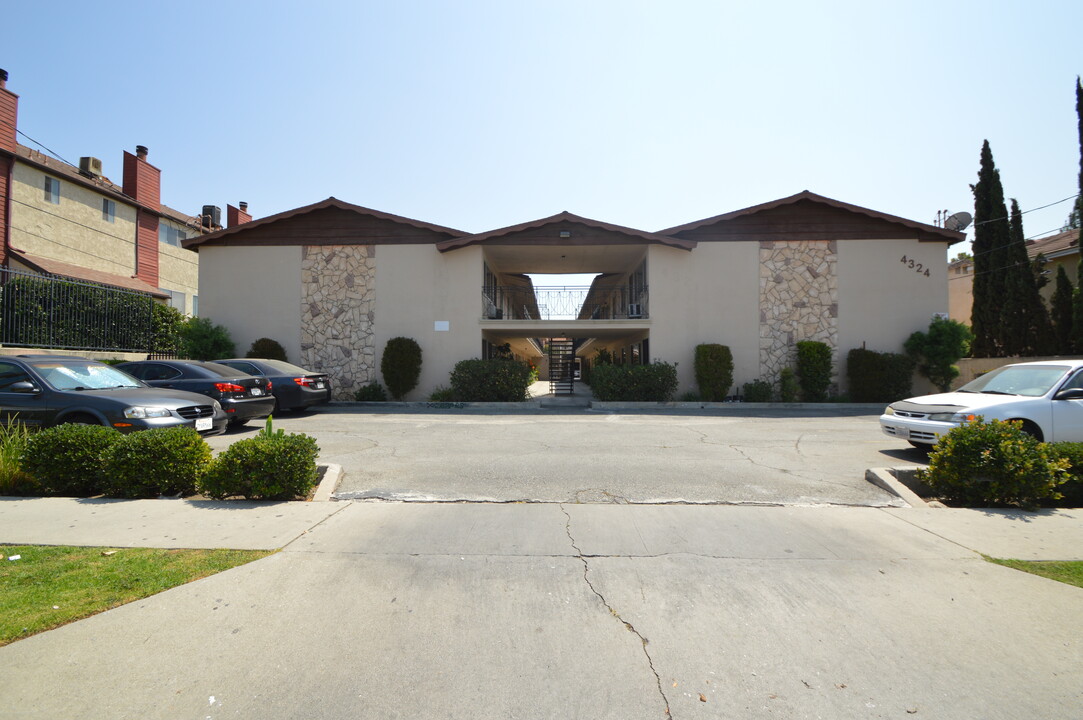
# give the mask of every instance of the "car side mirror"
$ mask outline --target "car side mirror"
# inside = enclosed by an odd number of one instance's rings
[[[1083,388],[1070,388],[1068,389],[1062,390],[1055,394],[1054,400],[1078,400],[1083,399]]]
[[[20,381],[12,384],[8,387],[8,391],[11,392],[29,394],[35,394],[41,392],[40,388],[30,381]]]

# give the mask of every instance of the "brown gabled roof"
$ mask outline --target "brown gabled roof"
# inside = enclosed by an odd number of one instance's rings
[[[240,233],[269,225],[273,223],[330,208],[353,212],[359,215],[372,217],[455,237],[464,236],[465,232],[379,211],[342,201],[332,196],[323,201],[262,218],[211,233],[203,236],[182,241],[183,248],[194,248],[206,243],[218,243]]]
[[[583,217],[565,211],[556,215],[478,234],[468,235],[436,244],[437,249],[443,252],[461,247],[485,242],[504,237],[527,230],[533,230],[549,225],[563,223],[571,223],[583,225],[595,229],[617,233],[636,239],[670,246],[690,251],[698,244],[694,241],[649,232],[603,222]]]
[[[1079,229],[1073,229],[1042,239],[1027,242],[1027,255],[1032,258],[1040,254],[1048,258],[1054,258],[1059,256],[1068,255],[1079,252]]]
[[[854,213],[873,219],[903,226],[917,232],[918,239],[947,241],[949,245],[965,240],[965,233],[952,231],[939,227],[917,222],[825,197],[806,190],[794,195],[754,206],[659,231],[662,235],[674,235],[741,218],[805,201],[816,203],[829,207]]]
[[[146,293],[159,298],[168,298],[171,296],[138,278],[95,270],[61,261],[29,255],[23,251],[12,248],[11,258],[34,271],[49,275],[71,278]]]

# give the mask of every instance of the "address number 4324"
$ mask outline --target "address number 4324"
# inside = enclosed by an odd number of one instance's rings
[[[930,270],[921,263],[916,262],[915,260],[904,255],[901,259],[901,262],[909,268],[926,277],[930,277]]]

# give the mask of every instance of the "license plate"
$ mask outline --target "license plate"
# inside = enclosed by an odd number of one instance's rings
[[[315,389],[322,389],[325,387],[323,382],[315,382],[314,385]]]
[[[909,439],[910,435],[909,428],[902,426],[895,426],[895,434],[897,438],[904,439]]]
[[[252,388],[251,391],[251,395],[254,396],[259,396],[263,394],[263,391],[259,388]]]
[[[212,429],[212,418],[197,418],[195,421],[195,429],[198,431],[208,430]]]

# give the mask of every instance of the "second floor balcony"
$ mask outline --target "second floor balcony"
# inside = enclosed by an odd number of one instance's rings
[[[615,286],[596,285],[572,287],[518,286],[494,286],[483,288],[482,318],[490,320],[612,320],[647,319],[649,315],[647,287],[635,288],[627,285]]]

